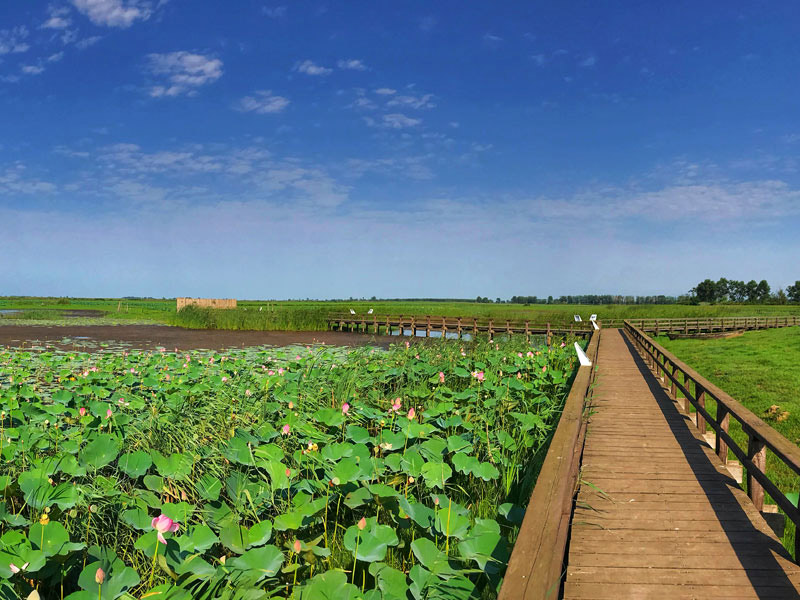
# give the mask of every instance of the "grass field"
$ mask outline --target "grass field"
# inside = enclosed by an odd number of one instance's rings
[[[749,332],[739,337],[707,340],[670,340],[664,337],[656,341],[744,405],[793,443],[800,444],[800,367],[797,362],[800,357],[800,327]],[[767,452],[767,473],[784,493],[797,493],[800,489],[800,479],[772,454]],[[732,418],[730,433],[742,447],[747,448],[747,437]],[[783,543],[791,550],[794,543],[794,528],[787,523],[787,530]],[[712,416],[717,410],[712,401],[708,405]]]
[[[595,312],[601,321],[617,321],[628,318],[662,318],[787,315],[800,313],[800,305],[725,304],[692,306],[688,305],[531,305],[441,301],[267,301],[243,300],[235,310],[190,310],[176,313],[174,300],[77,299],[0,297],[0,309],[21,309],[25,313],[0,317],[0,322],[46,321],[76,323],[60,314],[65,310],[92,310],[104,312],[104,316],[96,321],[110,323],[136,321],[168,324],[201,329],[306,330],[325,330],[327,317],[337,314],[347,314],[351,308],[360,316],[372,309],[376,315],[390,315],[489,317],[501,320],[529,320],[535,323],[567,324],[575,313],[586,319]]]

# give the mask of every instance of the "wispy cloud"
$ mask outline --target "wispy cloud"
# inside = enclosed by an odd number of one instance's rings
[[[41,66],[37,65],[21,65],[21,71],[26,74],[31,75],[38,75],[44,72],[45,68]]]
[[[79,49],[83,50],[92,46],[101,40],[103,36],[91,36],[75,42],[75,46]]]
[[[259,90],[250,96],[246,96],[239,101],[236,106],[237,110],[244,112],[254,112],[258,114],[268,114],[277,113],[283,111],[290,103],[289,99],[282,96],[273,95],[271,90]]]
[[[367,66],[359,59],[348,59],[336,61],[338,68],[345,70],[350,70],[363,71],[367,70]]]
[[[578,65],[582,67],[593,67],[597,63],[597,59],[595,55],[590,55],[579,61]]]
[[[212,83],[221,77],[223,73],[223,64],[221,60],[208,55],[196,54],[184,51],[180,51],[164,54],[148,54],[148,70],[151,75],[164,80],[162,84],[151,86],[149,93],[151,97],[172,97],[182,95],[195,95],[199,87]]]
[[[152,3],[142,0],[70,0],[77,10],[88,17],[93,24],[100,26],[127,28],[136,22],[149,19],[153,12]]]
[[[0,191],[11,194],[20,194],[29,195],[55,192],[57,188],[55,184],[34,178],[25,177],[25,167],[22,163],[18,162],[0,171]]]
[[[0,55],[26,52],[31,47],[26,41],[29,34],[28,29],[22,25],[11,29],[0,30]]]
[[[59,51],[49,56],[46,60],[51,63],[56,62],[58,62],[62,60],[64,56],[64,52],[63,51]]]
[[[537,66],[542,67],[546,65],[549,59],[543,54],[537,54],[535,55],[531,55],[531,59]]]
[[[431,101],[435,97],[431,94],[427,94],[420,96],[405,95],[393,96],[386,104],[387,107],[405,107],[413,109],[429,109],[434,107],[437,105]]]
[[[305,60],[295,64],[294,70],[312,76],[323,76],[331,73],[332,69],[315,64],[312,60]]]
[[[381,95],[392,95],[396,93],[396,90],[391,88],[383,87],[375,90],[375,93]]]
[[[275,19],[285,17],[287,13],[287,6],[274,6],[270,7],[264,6],[262,9],[262,13],[267,16]]]
[[[43,29],[53,29],[58,30],[65,29],[71,25],[71,19],[68,18],[69,10],[67,7],[60,7],[52,5],[48,9],[49,17],[40,27]]]
[[[379,126],[394,129],[401,129],[414,127],[422,123],[422,119],[412,118],[400,113],[392,113],[381,116],[383,117],[378,121],[371,119],[367,120],[367,124],[373,126]]]

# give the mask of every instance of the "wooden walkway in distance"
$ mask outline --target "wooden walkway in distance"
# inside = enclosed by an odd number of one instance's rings
[[[581,482],[571,526],[563,597],[569,599],[614,600],[649,598],[669,600],[719,598],[800,599],[800,570],[751,502],[676,403],[666,393],[621,330],[603,329],[597,359],[598,370],[582,461]]]

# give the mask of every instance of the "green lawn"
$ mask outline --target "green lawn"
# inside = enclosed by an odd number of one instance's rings
[[[663,336],[656,341],[744,405],[796,445],[800,442],[800,333],[800,327],[749,332],[739,337],[706,340],[686,339],[671,341]],[[800,489],[800,479],[768,450],[767,457],[767,473],[784,493],[797,493]],[[747,448],[747,438],[732,418],[730,433],[743,448]],[[794,529],[787,524],[787,530],[783,543],[791,550],[794,542]],[[716,407],[709,402],[709,412],[715,415]]]

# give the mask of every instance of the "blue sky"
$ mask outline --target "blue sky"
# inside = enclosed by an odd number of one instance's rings
[[[178,0],[57,0],[5,2],[0,22],[0,294],[201,296],[252,298],[543,296],[578,293],[681,294],[704,278],[767,279],[775,288],[800,280],[800,96],[800,9],[792,2],[494,2],[293,2]]]

